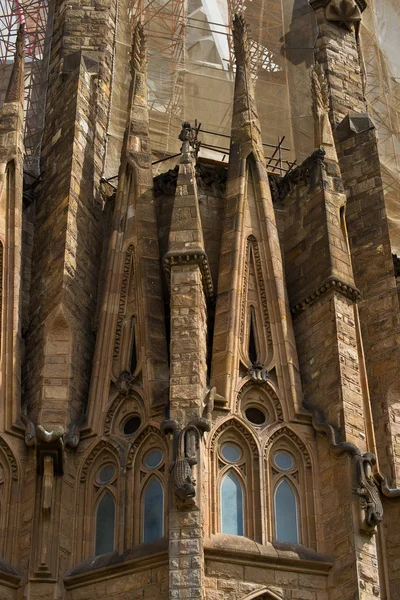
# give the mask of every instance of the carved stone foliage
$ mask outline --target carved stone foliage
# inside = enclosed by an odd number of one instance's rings
[[[325,8],[325,15],[327,20],[334,22],[350,31],[352,31],[354,24],[361,21],[361,12],[354,0],[330,0],[330,1]]]
[[[125,256],[119,302],[114,346],[113,357],[114,362],[118,360],[120,353],[122,341],[122,336],[128,298],[130,280],[132,275],[133,265],[134,248],[131,244],[127,250]]]
[[[96,445],[91,451],[85,460],[84,464],[81,470],[80,476],[80,480],[83,484],[87,479],[87,477],[92,465],[101,452],[107,450],[113,454],[118,459],[118,452],[115,446],[106,440],[100,440]]]
[[[283,202],[287,195],[298,185],[307,185],[311,182],[313,174],[317,166],[324,167],[325,152],[322,148],[318,148],[297,167],[290,171],[282,177],[279,177],[275,175],[269,175],[269,179],[273,201],[276,202]]]
[[[179,168],[177,166],[173,169],[171,169],[166,172],[161,174],[154,178],[154,192],[156,197],[161,195],[170,196],[175,196]]]
[[[222,196],[225,191],[227,176],[227,168],[220,166],[215,166],[198,163],[196,166],[196,176],[198,187],[205,192],[210,191]]]
[[[304,443],[292,429],[286,426],[284,426],[273,433],[268,439],[265,446],[265,456],[266,458],[270,448],[275,441],[281,437],[285,436],[289,438],[303,455],[306,466],[311,466],[311,459],[308,451]]]
[[[145,72],[147,67],[146,43],[146,39],[144,34],[143,25],[138,23],[135,28],[133,36],[133,40],[131,52],[131,64],[132,76],[133,78],[136,72]]]
[[[283,413],[281,404],[279,399],[276,393],[271,386],[267,382],[257,386],[257,390],[261,389],[263,394],[266,396],[271,403],[275,412],[277,422],[278,421],[283,421]],[[255,388],[253,381],[248,381],[240,390],[237,396],[236,403],[236,409],[237,413],[241,408],[241,405],[243,400],[250,390]]]

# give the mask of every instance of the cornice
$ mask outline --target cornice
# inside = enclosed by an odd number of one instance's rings
[[[291,311],[293,315],[297,314],[305,310],[309,306],[311,305],[322,296],[329,291],[337,291],[354,302],[358,302],[361,298],[361,294],[358,289],[340,278],[335,276],[327,277],[324,282],[302,300],[291,307]]]

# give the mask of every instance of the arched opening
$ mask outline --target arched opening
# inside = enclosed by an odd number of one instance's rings
[[[150,480],[144,492],[143,509],[143,542],[151,542],[164,536],[164,493],[163,488],[159,480],[153,476]]]
[[[95,556],[96,556],[114,551],[115,523],[115,503],[112,495],[108,492],[106,492],[101,499],[98,505],[96,513],[95,547]]]
[[[221,531],[224,533],[242,536],[244,535],[243,493],[242,487],[238,478],[234,472],[230,469],[224,476],[221,483],[220,497],[221,515]]]
[[[281,542],[298,543],[299,541],[298,530],[298,518],[297,501],[295,493],[291,486],[286,479],[282,479],[277,486],[275,490],[274,498],[275,528],[276,540]]]

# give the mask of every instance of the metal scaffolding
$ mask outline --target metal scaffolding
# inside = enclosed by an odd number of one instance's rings
[[[28,172],[38,176],[39,170],[39,164],[40,148],[44,122],[45,98],[47,79],[48,50],[46,40],[50,36],[48,2],[41,0],[0,0],[0,76],[1,86],[0,93],[4,95],[12,65],[15,51],[16,35],[20,25],[25,23],[25,44],[26,48],[25,61],[25,157],[24,168]]]

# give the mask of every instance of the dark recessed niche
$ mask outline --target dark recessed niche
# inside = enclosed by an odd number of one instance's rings
[[[245,415],[247,419],[247,420],[256,425],[261,425],[265,423],[266,421],[266,416],[264,412],[257,408],[253,407],[250,407],[245,410]]]
[[[125,423],[123,427],[123,433],[126,435],[131,435],[135,433],[139,428],[141,424],[141,420],[139,416],[136,416],[129,418]]]

